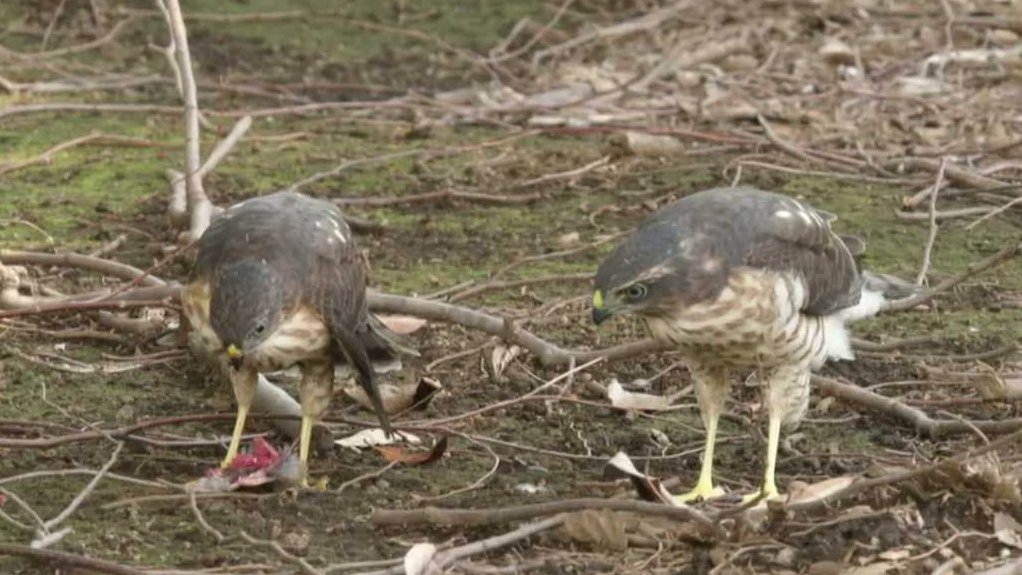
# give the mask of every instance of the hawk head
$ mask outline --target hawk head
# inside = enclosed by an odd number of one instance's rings
[[[595,280],[595,290],[592,297],[592,318],[597,325],[614,315],[633,314],[649,317],[663,315],[680,306],[690,305],[716,296],[725,286],[734,255],[728,252],[732,244],[723,240],[713,231],[685,225],[677,219],[658,212],[643,221],[635,232],[614,250],[599,266]]]
[[[276,331],[284,317],[288,293],[285,283],[273,268],[261,260],[245,259],[220,268],[213,278],[212,293],[210,304],[210,321],[214,330],[225,346],[229,360],[234,367],[239,367],[245,356],[255,350],[272,334]]]

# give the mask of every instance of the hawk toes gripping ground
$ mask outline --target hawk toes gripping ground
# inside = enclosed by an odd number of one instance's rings
[[[349,227],[333,204],[294,193],[283,192],[239,202],[216,219],[197,243],[198,253],[194,276],[182,295],[184,311],[190,326],[190,348],[227,366],[238,404],[237,420],[224,466],[237,455],[239,442],[260,372],[283,369],[296,364],[301,367],[300,401],[302,408],[300,455],[303,482],[307,477],[307,461],[313,423],[326,411],[331,397],[335,363],[350,362],[359,383],[372,400],[382,428],[390,432],[389,419],[383,407],[370,359],[408,350],[367,309],[365,300],[366,274]]]
[[[751,188],[717,188],[684,197],[653,213],[598,267],[592,301],[592,318],[597,324],[615,314],[634,314],[642,318],[653,337],[679,347],[691,370],[707,436],[702,468],[695,489],[680,499],[689,500],[716,493],[711,474],[717,421],[729,393],[731,372],[757,371],[769,420],[768,448],[762,493],[777,496],[774,474],[780,427],[797,425],[808,408],[810,371],[830,359],[853,359],[846,323],[877,314],[886,297],[900,296],[915,287],[890,277],[859,272],[853,255],[859,255],[865,247],[859,239],[838,237],[829,227],[835,216],[788,197]]]

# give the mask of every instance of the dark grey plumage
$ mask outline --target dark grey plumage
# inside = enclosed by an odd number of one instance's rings
[[[198,252],[194,275],[183,295],[184,310],[193,328],[192,346],[208,354],[228,356],[234,368],[232,378],[239,403],[239,418],[228,459],[233,456],[258,371],[283,368],[299,363],[303,372],[301,395],[303,409],[302,462],[306,460],[311,421],[319,417],[330,402],[334,363],[350,362],[358,382],[372,401],[381,426],[389,433],[389,420],[383,406],[370,358],[382,359],[400,353],[415,353],[368,311],[365,298],[366,276],[354,239],[339,210],[333,204],[292,192],[282,192],[237,203],[215,219],[197,244]]]

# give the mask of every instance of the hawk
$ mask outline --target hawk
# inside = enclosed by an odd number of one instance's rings
[[[196,353],[226,365],[238,405],[236,423],[223,466],[228,466],[238,453],[239,441],[254,396],[259,372],[282,370],[296,364],[301,368],[300,400],[302,416],[299,450],[302,486],[308,486],[307,462],[312,428],[328,407],[332,393],[335,363],[347,362],[352,365],[358,382],[370,398],[382,428],[389,434],[390,428],[370,359],[392,357],[397,353],[415,354],[366,309],[366,276],[353,236],[340,211],[331,203],[287,191],[239,202],[215,219],[197,243],[198,255],[193,277],[182,293],[183,310],[190,326],[189,345]]]
[[[840,238],[829,227],[835,216],[786,196],[751,188],[716,188],[683,197],[653,213],[598,267],[592,299],[592,319],[597,325],[614,315],[634,314],[642,319],[653,338],[679,349],[689,367],[707,436],[700,475],[694,489],[678,498],[683,502],[720,495],[711,478],[718,418],[726,404],[732,375],[756,371],[768,416],[768,443],[762,493],[766,498],[779,496],[775,480],[776,453],[782,427],[794,427],[801,421],[808,408],[810,373],[830,359],[854,359],[846,324],[877,314],[886,298],[911,294],[917,287],[889,276],[859,273],[853,254],[864,247],[856,238]]]

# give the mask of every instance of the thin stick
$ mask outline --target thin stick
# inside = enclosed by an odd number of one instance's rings
[[[996,216],[1021,203],[1022,203],[1022,196],[1019,196],[1004,204],[997,208],[990,211],[964,227],[966,230],[970,230],[985,221]]]
[[[51,530],[57,527],[74,513],[95,489],[98,484],[105,476],[111,467],[115,464],[124,445],[123,442],[118,442],[116,448],[108,461],[93,477],[89,482],[68,505],[62,512],[53,518],[45,522],[44,526],[46,530]]]
[[[407,510],[393,510],[379,509],[374,511],[370,519],[373,524],[379,526],[427,524],[438,525],[481,526],[526,520],[536,517],[590,509],[604,509],[632,512],[682,521],[693,521],[719,531],[713,521],[701,512],[689,506],[671,506],[660,503],[621,499],[580,498],[500,508],[478,509],[446,509],[429,507]]]
[[[208,175],[242,138],[252,125],[252,116],[245,116],[235,124],[227,136],[218,143],[199,170],[199,177],[200,179]]]
[[[164,2],[170,17],[169,23],[181,76],[185,115],[186,152],[185,157],[185,180],[188,193],[190,216],[190,225],[189,230],[191,239],[198,239],[208,226],[212,215],[212,205],[205,193],[202,181],[200,147],[199,114],[196,83],[192,66],[186,29],[179,0],[156,0],[158,4]]]
[[[916,467],[899,472],[889,473],[878,477],[856,481],[844,488],[820,499],[804,503],[791,505],[787,509],[795,511],[804,511],[820,509],[824,508],[830,504],[857,494],[874,487],[901,483],[937,471],[946,466],[959,465],[970,459],[1013,445],[1022,439],[1022,429],[982,446],[971,449],[964,453],[941,460],[931,464]]]
[[[114,261],[80,254],[71,253],[51,254],[47,253],[0,249],[0,262],[10,265],[40,265],[73,267],[87,269],[114,277],[131,281],[145,276],[140,283],[146,286],[164,286],[168,283],[159,278],[149,275],[144,271],[129,265]]]
[[[111,575],[146,575],[145,571],[103,560],[65,552],[43,549],[38,549],[26,546],[6,543],[0,543],[0,555],[7,555],[26,558],[44,564],[66,568],[73,570],[88,570]]]
[[[951,278],[946,279],[933,288],[910,297],[886,303],[883,310],[890,311],[910,309],[929,301],[936,295],[948,291],[966,279],[973,277],[977,274],[1013,258],[1022,252],[1022,243],[1007,246],[988,258],[969,266],[961,273]]]
[[[558,526],[566,520],[566,514],[559,514],[545,519],[521,526],[513,531],[440,552],[433,557],[432,562],[442,570],[460,559],[476,554],[489,552],[522,540],[535,534]],[[402,575],[406,573],[403,563],[384,570],[366,573],[361,575]]]
[[[196,520],[204,530],[212,535],[217,543],[222,543],[226,537],[222,533],[207,522],[197,503],[196,493],[190,491],[189,496],[189,505]]]
[[[936,204],[938,195],[943,183],[944,174],[947,162],[946,157],[942,157],[939,169],[937,173],[936,180],[933,186],[934,192],[930,195],[929,214],[929,232],[927,242],[924,250],[922,264],[916,279],[916,284],[923,286],[931,264],[931,254],[937,235],[938,230]]]
[[[286,561],[298,565],[302,572],[308,575],[325,575],[323,572],[315,568],[304,559],[296,556],[288,552],[275,541],[259,539],[252,536],[243,530],[239,532],[243,539],[252,544],[266,547],[274,551],[280,557]]]

